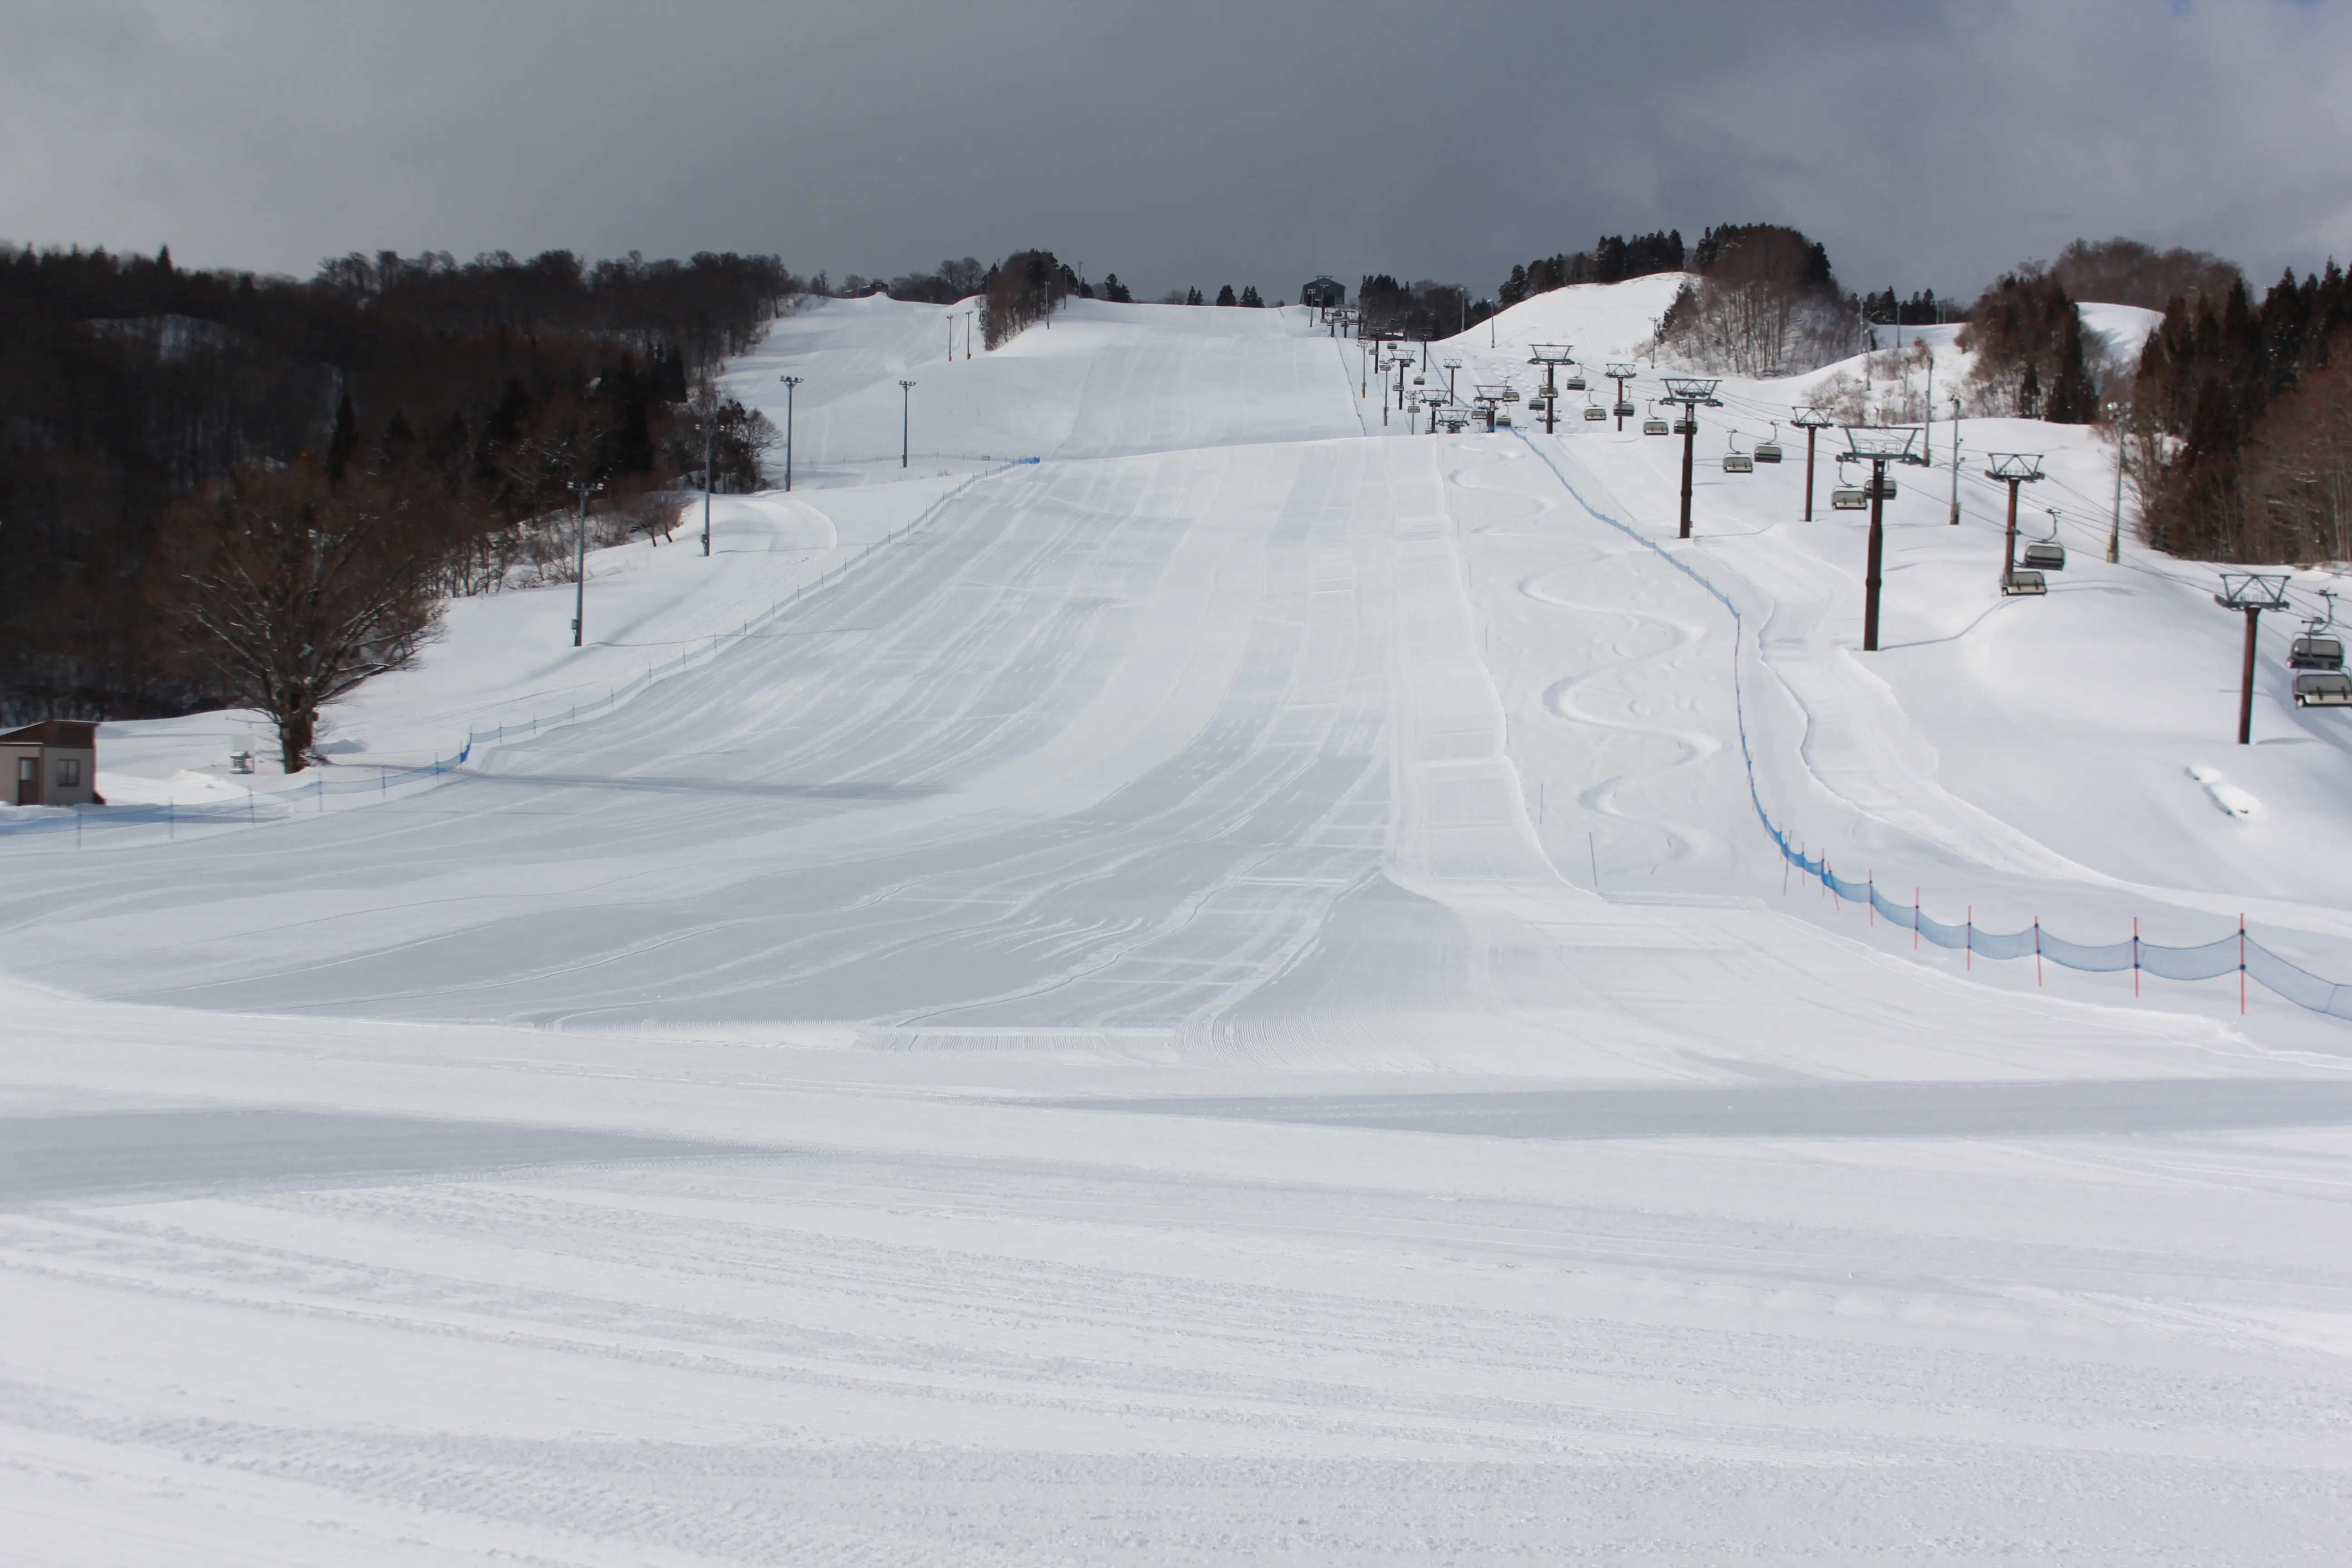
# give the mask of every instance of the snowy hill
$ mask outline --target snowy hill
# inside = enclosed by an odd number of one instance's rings
[[[1998,1552],[2257,1563],[2315,1557],[2337,1525],[2349,1279],[2329,1247],[2352,1123],[2347,1024],[2254,990],[1942,951],[1790,871],[1764,815],[1837,869],[1982,930],[2186,944],[2237,929],[2321,974],[2352,980],[2352,719],[2287,703],[2284,616],[2264,625],[2253,747],[2232,746],[2238,618],[2213,605],[2209,569],[2105,547],[2114,468],[2092,431],[1975,418],[1935,433],[1888,508],[1885,650],[1858,651],[1864,521],[1832,508],[1826,440],[1811,522],[1789,410],[1859,361],[1786,382],[1727,382],[1700,423],[1694,540],[1675,539],[1681,442],[1576,416],[1558,433],[1417,434],[1306,311],[1082,304],[991,354],[946,358],[958,309],[836,300],[784,321],[727,383],[782,423],[780,375],[794,374],[795,491],[719,500],[712,532],[592,556],[587,648],[568,647],[569,587],[467,602],[419,670],[373,688],[337,719],[338,774],[439,754],[503,715],[537,719],[436,781],[232,819],[0,834],[11,900],[0,978],[12,1022],[0,1260],[11,1305],[6,1499],[51,1561],[133,1529],[184,1559],[1164,1562],[1555,1558],[1570,1539],[1643,1562],[1803,1556],[1832,1533],[1857,1560],[1906,1560],[1962,1539]],[[1673,288],[1654,279],[1544,295],[1433,352],[1529,388],[1528,342],[1632,353]],[[213,717],[107,730],[108,789],[226,791]],[[2045,454],[2024,531],[2068,546],[2046,599],[2002,599],[1995,449]],[[1726,473],[1776,422],[1788,461]],[[1938,390],[1965,369],[1932,328]]]

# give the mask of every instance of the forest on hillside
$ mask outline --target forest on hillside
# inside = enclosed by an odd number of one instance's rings
[[[763,421],[703,389],[705,374],[748,346],[803,284],[773,258],[705,254],[682,262],[628,258],[589,264],[569,254],[334,258],[309,280],[176,268],[169,257],[1,247],[0,264],[0,720],[161,714],[254,697],[250,684],[211,658],[190,585],[213,571],[258,572],[255,520],[289,507],[311,524],[275,542],[281,550],[322,533],[318,519],[340,516],[339,541],[369,540],[342,569],[416,577],[426,597],[495,590],[519,570],[562,574],[566,552],[545,522],[572,504],[575,482],[597,480],[605,525],[657,527],[676,504],[637,505],[702,470],[704,422],[712,426],[719,485],[756,487]],[[269,566],[277,579],[324,568],[317,553]]]

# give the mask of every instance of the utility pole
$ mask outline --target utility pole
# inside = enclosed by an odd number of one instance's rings
[[[1817,407],[1808,406],[1793,410],[1792,423],[1805,430],[1807,440],[1805,497],[1802,521],[1810,522],[1812,519],[1815,466],[1815,445],[1819,430],[1832,423],[1828,415]]]
[[[2105,558],[2109,563],[2120,563],[2121,514],[2125,475],[2126,426],[2130,405],[2120,401],[2111,401],[2107,405],[2110,426],[2116,441],[2116,468],[2115,486],[2113,518]]]
[[[2221,573],[2223,590],[2214,595],[2216,603],[2226,608],[2242,610],[2245,616],[2240,710],[2237,741],[2240,745],[2251,744],[2251,720],[2256,668],[2258,619],[2263,609],[2286,609],[2289,574]]]
[[[1956,395],[1951,399],[1955,429],[1952,442],[1951,490],[1948,524],[1957,527],[1960,521],[1960,510],[1958,496],[1961,447],[1960,426],[1960,399]]]
[[[1924,463],[1911,449],[1918,436],[1916,428],[1875,426],[1863,427],[1848,426],[1849,458],[1871,464],[1869,527],[1866,555],[1864,651],[1876,651],[1879,647],[1880,606],[1883,577],[1884,515],[1887,465],[1894,462]]]
[[[2037,482],[2043,478],[2040,454],[1990,453],[1986,478],[2007,485],[2009,492],[2004,565],[2001,583],[2007,588],[2014,574],[2020,485],[2028,482]]]
[[[1714,395],[1719,384],[1715,378],[1665,377],[1666,401],[1682,404],[1685,411],[1681,427],[1685,441],[1681,478],[1679,538],[1691,538],[1695,456],[1696,410],[1697,406],[1721,407],[1721,403]]]
[[[787,389],[787,415],[786,445],[787,457],[785,490],[789,493],[793,489],[793,393],[804,378],[788,374],[779,378]]]
[[[1632,406],[1625,395],[1624,384],[1637,374],[1637,366],[1630,363],[1609,363],[1604,371],[1605,376],[1616,383],[1616,397],[1613,408],[1616,430],[1622,433],[1625,417],[1630,414]]]
[[[588,498],[605,488],[600,481],[572,481],[568,487],[575,492],[577,500],[575,575],[575,615],[572,620],[573,647],[583,647],[584,628],[584,528]]]
[[[908,435],[910,427],[910,391],[917,382],[902,379],[898,383],[902,389],[902,471],[908,467]]]

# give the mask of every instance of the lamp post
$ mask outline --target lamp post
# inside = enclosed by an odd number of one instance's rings
[[[1883,510],[1886,487],[1885,468],[1891,462],[1925,462],[1911,450],[1919,435],[1916,427],[1848,426],[1848,458],[1871,464],[1870,514],[1866,555],[1864,651],[1878,650],[1884,541]]]
[[[804,378],[787,374],[779,378],[787,389],[786,466],[785,489],[789,494],[793,488],[793,392]]]
[[[588,498],[605,488],[600,481],[572,481],[568,487],[574,490],[577,500],[575,572],[575,615],[572,620],[573,647],[583,647],[584,628],[584,527]]]
[[[2126,458],[2126,424],[2131,407],[2127,402],[2117,400],[2106,404],[2110,426],[2116,441],[2116,467],[2111,531],[2105,557],[2109,563],[2120,562],[2120,528]]]
[[[1954,427],[1952,445],[1951,488],[1948,519],[1948,525],[1958,526],[1960,521],[1960,510],[1958,497],[1961,444],[1960,426],[1960,400],[1957,395],[1951,399]]]
[[[902,390],[902,471],[908,467],[910,419],[910,390],[917,383],[912,380],[902,379],[898,383]]]
[[[706,559],[711,554],[711,499],[716,423],[715,393],[702,412],[701,422],[705,437],[705,458],[703,521],[701,542]]]
[[[1681,430],[1685,439],[1681,478],[1679,538],[1691,538],[1695,456],[1696,414],[1696,406],[1722,406],[1714,395],[1719,384],[1717,379],[1668,376],[1665,380],[1666,401],[1683,404],[1685,411]]]

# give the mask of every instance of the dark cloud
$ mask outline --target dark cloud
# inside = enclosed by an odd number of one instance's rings
[[[2077,235],[2123,234],[2222,250],[2263,274],[2352,251],[2352,105],[2336,79],[2352,46],[2344,6],[2270,0],[2068,0],[2068,4],[1582,4],[1184,5],[889,4],[783,5],[689,0],[656,6],[547,0],[353,5],[79,0],[73,6],[9,8],[0,31],[0,222],[20,241],[173,247],[184,261],[307,272],[322,255],[353,249],[777,250],[801,269],[886,273],[1038,243],[1148,289],[1251,283],[1286,296],[1308,274],[1380,269],[1490,285],[1513,260],[1588,243],[1597,232],[1769,219],[1822,237],[1849,283],[1965,290]]]

